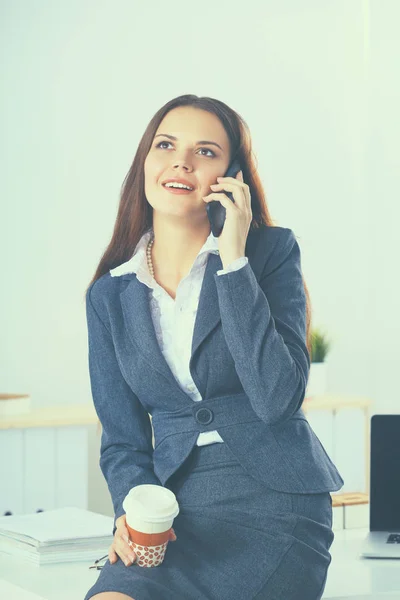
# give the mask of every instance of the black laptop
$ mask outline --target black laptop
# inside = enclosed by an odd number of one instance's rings
[[[400,558],[400,414],[379,414],[371,416],[370,447],[370,509],[369,532],[364,541],[361,550],[361,556],[368,558]]]

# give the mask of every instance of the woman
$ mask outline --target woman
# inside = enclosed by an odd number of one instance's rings
[[[318,600],[322,596],[331,559],[329,549],[333,540],[331,491],[339,490],[344,482],[312,430],[302,410],[310,364],[310,312],[308,292],[301,271],[300,249],[292,230],[273,225],[253,159],[248,128],[239,115],[222,102],[211,98],[183,95],[167,103],[154,116],[143,135],[123,189],[114,232],[86,294],[89,346],[89,367],[94,404],[102,426],[100,467],[108,484],[115,511],[114,538],[106,563],[84,600],[233,600]],[[140,568],[130,547],[122,501],[133,486],[146,483],[162,485],[174,491],[180,508],[163,563],[155,568]],[[227,211],[221,236],[212,235],[205,203],[218,200]],[[236,177],[223,177],[234,157],[242,168]],[[189,187],[183,192],[164,185],[168,179]],[[233,203],[225,193],[233,193]]]

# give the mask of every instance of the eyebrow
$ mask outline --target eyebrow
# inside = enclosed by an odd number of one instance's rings
[[[220,145],[212,141],[202,140],[201,140],[196,143],[198,144],[204,144],[217,146],[219,149],[223,151],[223,150]],[[160,133],[155,136],[155,138],[160,136],[164,136],[172,140],[177,141],[178,138],[174,136]]]

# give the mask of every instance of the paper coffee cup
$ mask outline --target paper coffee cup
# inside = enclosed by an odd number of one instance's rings
[[[165,553],[169,539],[170,530],[174,519],[179,513],[179,506],[174,493],[165,487],[151,484],[144,484],[133,487],[123,501],[123,508],[126,514],[126,523],[132,543],[131,545],[137,557],[135,564],[145,567],[155,567],[163,562]]]

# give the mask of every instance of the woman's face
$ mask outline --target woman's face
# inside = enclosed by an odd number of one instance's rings
[[[197,217],[207,219],[206,204],[201,197],[211,194],[210,184],[217,183],[216,178],[224,175],[229,165],[230,150],[229,139],[221,123],[215,115],[203,110],[191,107],[177,107],[169,112],[159,125],[144,164],[145,194],[149,203],[156,211],[168,215]],[[162,185],[165,180],[171,178],[181,178],[187,181],[194,190],[183,194],[174,194]],[[173,135],[175,139],[168,137]]]

